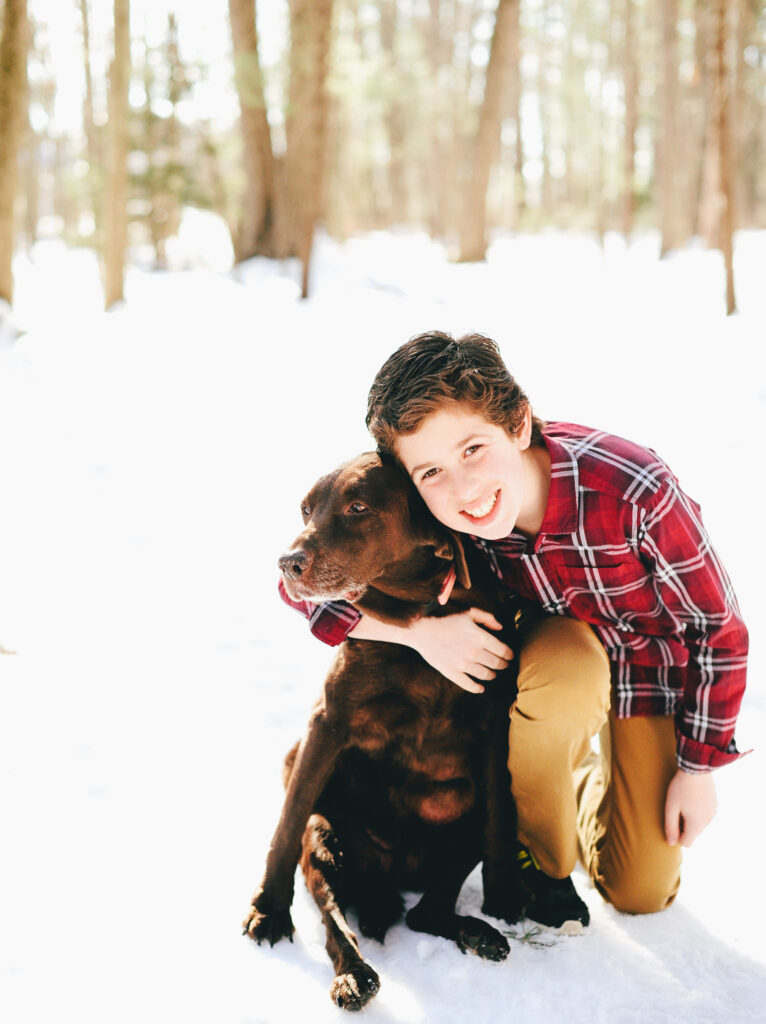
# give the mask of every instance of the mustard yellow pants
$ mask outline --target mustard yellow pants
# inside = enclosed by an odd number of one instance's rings
[[[570,874],[579,858],[603,897],[621,911],[646,914],[666,908],[674,899],[680,883],[681,848],[669,846],[664,837],[664,806],[666,790],[676,768],[674,723],[672,717],[639,717],[619,720],[610,710],[610,665],[602,645],[589,625],[563,617],[547,617],[534,625],[525,638],[519,656],[518,696],[510,711],[509,760],[513,793],[517,805],[519,840],[531,850],[544,872],[559,879]],[[590,739],[599,734],[600,753],[593,753]]]

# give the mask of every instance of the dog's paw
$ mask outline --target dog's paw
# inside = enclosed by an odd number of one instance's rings
[[[506,959],[510,952],[510,946],[503,935],[486,922],[479,919],[465,917],[460,919],[460,924],[456,940],[458,946],[463,953],[473,953],[481,958],[496,962],[500,962]]]
[[[377,974],[370,965],[365,962],[360,962],[345,973],[339,974],[334,978],[330,988],[330,996],[334,1003],[341,1008],[352,1012],[361,1010],[376,994],[380,987],[380,980]]]
[[[294,928],[289,909],[266,911],[259,910],[257,906],[253,905],[249,915],[243,923],[243,934],[248,936],[260,945],[263,940],[267,941],[273,947],[281,938],[289,938],[291,942]]]

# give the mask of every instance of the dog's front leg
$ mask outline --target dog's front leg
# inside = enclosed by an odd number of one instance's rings
[[[472,952],[484,959],[501,962],[509,955],[510,947],[503,935],[487,922],[478,918],[456,914],[455,907],[460,890],[467,876],[480,859],[481,849],[477,828],[478,822],[464,819],[450,832],[444,834],[444,852],[429,872],[429,878],[421,899],[407,914],[406,922],[412,930],[440,936],[455,941],[463,953]]]
[[[515,806],[511,792],[511,781],[507,766],[508,754],[508,703],[502,694],[502,686],[507,685],[505,680],[497,679],[497,687],[493,692],[493,705],[488,737],[484,752],[483,776],[484,820],[482,873],[484,893],[483,912],[514,924],[523,915],[525,899],[515,855],[517,820]]]
[[[344,742],[338,731],[328,719],[323,707],[312,714],[307,732],[299,747],[289,779],[281,816],[270,846],[263,878],[251,901],[251,910],[243,924],[245,933],[259,943],[265,939],[272,945],[285,936],[291,938],[294,929],[290,913],[294,890],[295,871],[300,857],[302,834],[314,806],[328,779]]]

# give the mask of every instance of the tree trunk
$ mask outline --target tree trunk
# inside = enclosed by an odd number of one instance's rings
[[[406,113],[398,95],[389,97],[385,119],[389,150],[388,168],[389,198],[388,223],[392,225],[405,224],[408,218],[408,198],[405,149],[406,133]],[[397,68],[397,29],[398,7],[396,0],[380,0],[380,40],[384,58],[392,75],[396,78]]]
[[[129,0],[114,0],[114,56],[110,70],[108,144],[104,221],[105,226],[104,265],[105,305],[107,309],[124,298],[124,266],[127,232],[128,177],[127,172],[130,59]]]
[[[661,256],[665,256],[670,250],[678,248],[682,243],[679,215],[681,204],[678,183],[678,124],[677,115],[678,93],[678,0],[661,0],[662,30],[662,80],[659,162],[659,203],[661,238]]]
[[[490,172],[499,144],[504,101],[510,82],[510,58],[513,51],[514,26],[518,19],[518,12],[514,10],[520,0],[498,0],[498,4],[477,135],[475,140],[470,178],[465,191],[460,231],[460,261],[479,261],[485,259],[487,246],[486,229],[486,203]]]
[[[102,201],[99,194],[101,189],[101,171],[103,164],[102,141],[96,128],[94,116],[92,66],[90,34],[89,0],[80,0],[80,9],[83,38],[83,65],[85,85],[85,91],[83,99],[83,121],[86,138],[89,167],[90,200],[93,213],[96,243],[101,239]]]
[[[83,98],[83,119],[90,165],[98,165],[100,161],[99,143],[94,120],[93,86],[92,77],[89,14],[88,0],[80,0],[80,9],[82,22],[83,40],[83,64],[85,83],[85,94]]]
[[[308,296],[310,263],[315,229],[322,210],[328,105],[326,87],[329,58],[333,0],[290,0],[290,72],[289,107],[286,127],[287,139],[287,186],[292,223],[290,235],[302,264],[302,298]]]
[[[621,206],[621,222],[622,232],[627,243],[632,232],[635,209],[635,164],[638,99],[638,69],[636,57],[635,28],[635,0],[624,0],[624,51],[623,55],[625,112],[623,146],[623,171],[622,182],[623,190]]]
[[[11,304],[13,297],[12,261],[15,243],[15,203],[18,185],[18,155],[24,127],[24,102],[26,97],[27,77],[26,65],[29,40],[27,19],[26,0],[5,0],[3,8],[2,36],[0,40],[0,298]]]
[[[444,15],[442,0],[429,0],[429,15],[427,24],[426,51],[432,82],[432,88],[429,93],[431,100],[429,108],[429,151],[423,165],[424,177],[421,187],[427,199],[429,233],[433,239],[444,237],[447,227],[447,206],[445,166],[448,148],[442,134],[443,130],[441,112],[442,93],[438,86],[442,67],[445,62],[446,43],[442,28]]]
[[[727,62],[728,27],[727,22],[727,0],[717,0],[716,11],[715,72],[715,94],[714,115],[717,122],[719,180],[719,244],[724,256],[726,279],[726,310],[728,316],[736,311],[733,268],[734,186],[731,155],[730,84]]]
[[[511,105],[510,114],[514,122],[515,132],[513,171],[513,199],[514,209],[513,226],[517,228],[522,213],[526,205],[525,190],[523,174],[524,155],[521,125],[522,87],[521,66],[521,36],[520,3],[514,3],[511,10],[511,39],[509,59],[510,67],[510,81]]]
[[[700,148],[700,179],[698,205],[696,221],[698,233],[709,247],[716,247],[718,243],[718,227],[719,163],[718,120],[715,114],[716,90],[715,57],[715,13],[709,0],[698,4],[695,12],[697,39],[697,60],[700,70],[703,112],[702,123],[702,138]]]
[[[230,23],[234,52],[235,80],[240,106],[240,119],[243,143],[243,160],[246,183],[242,200],[242,214],[234,238],[235,258],[238,263],[255,255],[283,257],[288,251],[281,197],[278,193],[277,173],[267,114],[262,72],[259,58],[255,0],[229,0]]]

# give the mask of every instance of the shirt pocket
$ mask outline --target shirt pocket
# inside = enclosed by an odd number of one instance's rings
[[[563,600],[572,614],[590,621],[610,622],[625,630],[641,632],[644,624],[660,613],[660,602],[650,570],[638,558],[629,558],[623,561],[605,560],[593,565],[559,563],[554,567]]]

